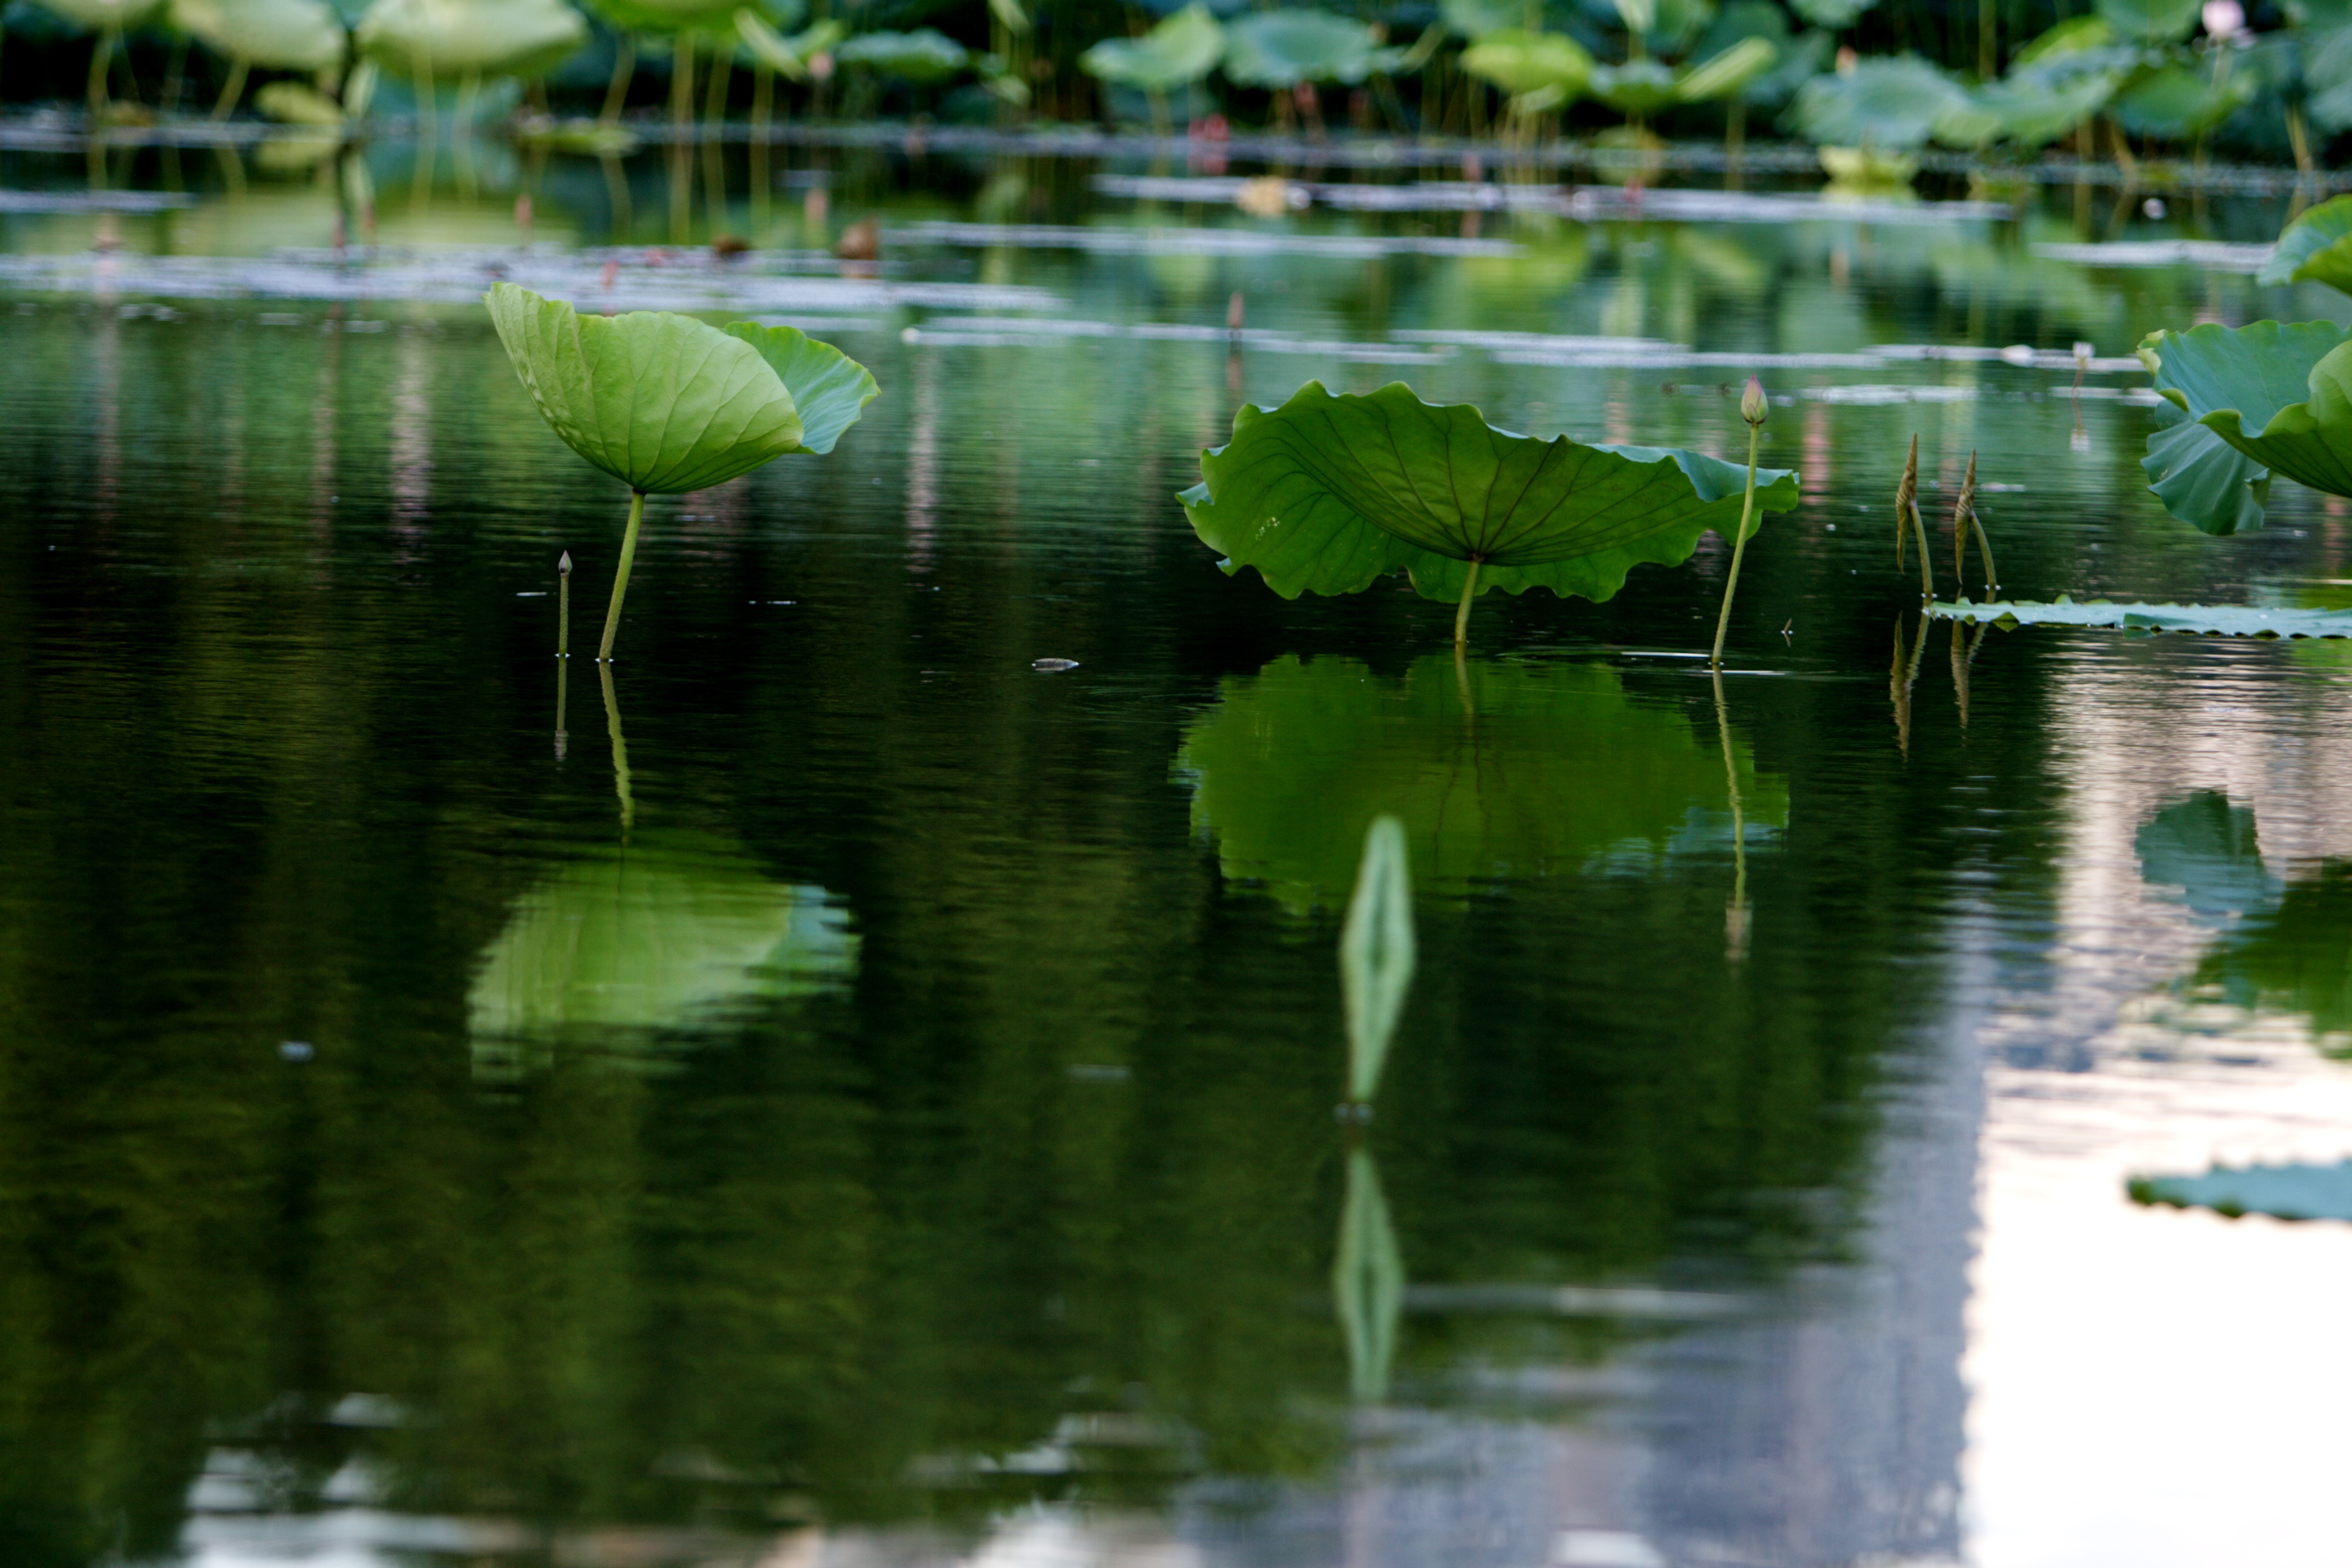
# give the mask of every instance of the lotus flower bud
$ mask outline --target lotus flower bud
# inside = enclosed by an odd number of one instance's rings
[[[2201,8],[2200,19],[2207,34],[2218,41],[2231,40],[2245,30],[2246,21],[2245,12],[2239,0],[2207,0]]]
[[[1740,408],[1742,417],[1752,426],[1760,426],[1766,422],[1769,413],[1769,401],[1758,377],[1751,375],[1742,395]]]

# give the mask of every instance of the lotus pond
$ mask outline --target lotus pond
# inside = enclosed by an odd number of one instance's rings
[[[93,198],[80,154],[0,161],[0,1562],[18,1565],[992,1565],[2335,1564],[2352,1226],[2352,642],[2180,635],[2178,616],[2052,610],[2057,597],[2230,608],[2232,630],[2325,629],[2352,598],[2347,503],[2281,481],[2259,529],[2212,538],[2168,517],[2139,467],[2157,402],[2132,349],[2156,328],[2347,318],[2344,295],[2255,280],[2284,203],[2031,189],[1824,205],[1799,184],[1562,190],[1445,171],[1299,170],[1286,216],[1245,216],[1231,170],[810,146],[719,160],[735,204],[672,241],[669,161],[527,163],[374,149],[375,247],[334,248],[351,184],[141,153]],[[1221,571],[1178,500],[1244,405],[1405,383],[1527,434],[1747,457],[1738,388],[1753,373],[1771,394],[1759,461],[1802,479],[1748,544],[1719,684],[1706,668],[1731,551],[1716,533],[1603,602],[1488,594],[1457,661],[1452,612],[1399,579],[1293,600]],[[590,658],[630,494],[550,434],[479,300],[500,280],[559,300],[797,327],[866,366],[881,391],[828,452],[649,500],[614,662]],[[1387,816],[1402,849],[1379,874],[1418,948],[1375,1096],[1351,1078],[1339,947],[1370,824]],[[1938,595],[1954,595],[1950,515],[1971,457],[2001,594],[2042,616],[1921,617],[1917,560],[1895,563],[1895,498],[1911,439]],[[574,658],[552,658],[568,551]]]

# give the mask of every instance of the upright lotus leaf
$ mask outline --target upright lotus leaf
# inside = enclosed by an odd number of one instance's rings
[[[332,71],[343,64],[348,37],[337,13],[320,0],[170,0],[170,16],[173,25],[224,58],[268,68],[306,71]]]
[[[2189,140],[2212,130],[2257,96],[2261,84],[2250,72],[2234,72],[2218,79],[2202,68],[2176,64],[2158,69],[2117,96],[2115,105],[2117,119],[2133,133],[2169,140]]]
[[[421,80],[467,76],[534,78],[553,69],[577,52],[589,37],[585,20],[562,0],[375,0],[354,32],[360,50],[391,74]]]
[[[2273,253],[2257,280],[2269,286],[2313,279],[2347,293],[2352,293],[2352,196],[2336,196],[2307,211],[2281,234]]]
[[[1591,95],[1628,116],[1645,117],[1664,111],[1680,102],[1675,71],[1659,60],[1642,58],[1595,69],[1588,87]]]
[[[2125,68],[2099,64],[2094,56],[2060,57],[2044,66],[1976,88],[1939,116],[1933,130],[1937,140],[1953,147],[1978,148],[1998,141],[2022,149],[2047,146],[2104,110],[2127,78]]]
[[[919,86],[943,82],[965,68],[971,59],[968,49],[934,29],[925,28],[908,32],[877,31],[854,35],[834,51],[835,60],[845,65],[864,65]]]
[[[1769,71],[1779,56],[1780,48],[1771,39],[1752,36],[1676,74],[1675,96],[1684,102],[1702,102],[1741,95],[1749,84]]]
[[[1331,13],[1309,8],[1255,12],[1234,21],[1225,30],[1224,73],[1235,85],[1274,89],[1290,88],[1304,82],[1357,85],[1382,68],[1386,53],[1367,25]]]
[[[2329,495],[2352,496],[2352,334],[2330,321],[2283,324],[2263,321],[2237,330],[2209,323],[2185,331],[2159,331],[2144,342],[2138,353],[2152,373],[2156,391],[2256,463]]]
[[[791,326],[764,327],[753,321],[738,321],[723,329],[726,333],[752,345],[782,383],[797,412],[802,428],[795,451],[816,455],[828,454],[847,427],[858,420],[865,405],[878,395],[878,387],[870,372],[830,344],[813,339]]]
[[[1164,92],[1181,89],[1206,77],[1216,66],[1225,48],[1224,28],[1204,5],[1196,2],[1167,17],[1137,39],[1102,39],[1079,57],[1082,68],[1097,79],[1150,91]]]
[[[761,64],[791,80],[799,81],[808,78],[810,63],[816,55],[829,53],[850,35],[846,26],[835,19],[823,19],[798,33],[786,37],[748,6],[734,12],[733,22],[738,39]]]
[[[2222,536],[2259,530],[2264,522],[2270,482],[2270,471],[2168,400],[2155,409],[2158,427],[2148,436],[2142,465],[2153,491],[2171,515],[2210,534]]]
[[[1224,877],[1256,884],[1292,912],[1341,909],[1357,881],[1369,826],[1387,816],[1402,824],[1414,889],[1423,900],[1461,900],[1497,879],[1547,878],[1628,866],[1652,868],[1673,857],[1729,855],[1735,826],[1725,755],[1714,728],[1696,729],[1675,701],[1637,702],[1608,664],[1472,659],[1458,668],[1450,652],[1417,658],[1401,675],[1378,673],[1355,658],[1279,657],[1254,674],[1223,679],[1216,704],[1188,725],[1176,763],[1177,775],[1191,785],[1192,829],[1215,847]],[[1788,821],[1786,781],[1758,770],[1747,743],[1733,736],[1731,771],[1743,807],[1739,829],[1750,842],[1768,839]]]
[[[598,658],[610,658],[647,493],[678,493],[721,483],[791,452],[827,452],[876,392],[871,376],[838,352],[793,330],[739,321],[725,331],[667,311],[581,317],[568,305],[501,282],[483,297],[520,377],[551,428],[585,460],[628,484],[633,497]],[[804,421],[794,393],[809,399]]]
[[[2063,19],[2018,49],[2011,58],[2011,71],[2028,68],[2069,54],[2109,47],[2120,41],[2118,33],[2105,18],[2095,14]]]
[[[593,0],[593,9],[615,28],[627,32],[673,36],[688,32],[724,33],[732,28],[742,0]]]
[[[1565,98],[1580,94],[1595,72],[1594,60],[1582,46],[1566,35],[1511,28],[1491,31],[1461,53],[1460,68],[1514,97],[1556,88]]]
[[[2198,22],[2201,0],[2096,0],[2094,12],[2123,41],[2141,47],[2174,44],[2187,37]]]
[[[1788,117],[1796,132],[1818,145],[1901,152],[1918,148],[1931,137],[1939,118],[1967,101],[1958,84],[1937,67],[1913,56],[1862,61],[1852,71],[1815,77],[1801,88]]]
[[[1369,395],[1332,395],[1312,381],[1278,409],[1241,408],[1230,444],[1202,454],[1202,483],[1181,495],[1198,537],[1223,554],[1228,574],[1251,565],[1280,595],[1354,593],[1402,567],[1423,596],[1462,604],[1492,587],[1516,594],[1538,585],[1599,601],[1613,596],[1634,564],[1683,563],[1706,531],[1737,530],[1746,468],[1691,451],[1582,445],[1563,436],[1548,441],[1493,428],[1470,405],[1432,405],[1398,383]],[[1799,498],[1794,473],[1766,468],[1759,473],[1758,512],[1790,510]]]
[[[1440,0],[1440,16],[1446,27],[1462,37],[1475,41],[1498,31],[1538,29],[1543,8],[1538,0]]]
[[[1878,0],[1791,0],[1792,7],[1802,19],[1817,28],[1839,31],[1853,25],[1863,14],[1874,8]]]
[[[79,28],[98,32],[119,31],[136,26],[159,8],[160,0],[38,0],[41,6]]]

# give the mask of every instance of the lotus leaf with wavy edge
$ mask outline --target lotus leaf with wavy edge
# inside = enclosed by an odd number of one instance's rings
[[[2312,279],[2352,294],[2352,195],[2335,197],[2312,208],[2282,232],[2272,255],[2256,280],[2263,285],[2277,285]]]
[[[2214,324],[2150,334],[2137,351],[2154,378],[2155,390],[2257,463],[2315,489],[2352,497],[2352,334],[2335,323],[2259,321],[2236,330]]]
[[[1225,47],[1224,29],[1205,5],[1195,1],[1134,39],[1102,39],[1079,57],[1082,68],[1096,78],[1148,90],[1168,91],[1198,81],[1214,69]]]
[[[1202,483],[1181,495],[1198,537],[1223,554],[1228,573],[1251,565],[1281,595],[1350,594],[1402,567],[1423,596],[1450,603],[1493,587],[1515,594],[1537,586],[1601,601],[1613,595],[1637,563],[1676,564],[1689,558],[1703,533],[1738,529],[1746,468],[1691,451],[1584,445],[1563,437],[1544,440],[1494,428],[1469,405],[1429,405],[1400,383],[1367,395],[1334,395],[1312,381],[1277,409],[1245,406],[1236,415],[1233,441],[1202,455]],[[1798,477],[1790,470],[1759,469],[1753,534],[1765,511],[1786,512],[1798,503]]]

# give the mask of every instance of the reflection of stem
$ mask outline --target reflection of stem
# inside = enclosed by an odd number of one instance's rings
[[[95,134],[108,106],[107,76],[120,36],[120,27],[110,26],[103,30],[92,52],[87,86],[89,128]]]
[[[617,124],[625,103],[628,89],[634,76],[635,54],[634,33],[622,32],[617,37],[614,68],[599,119],[601,123],[607,126]]]
[[[1748,950],[1748,921],[1743,803],[1738,782],[1735,754],[1728,727],[1727,706],[1719,668],[1712,676],[1716,711],[1732,819],[1735,875],[1733,896],[1726,914],[1726,946],[1727,961],[1736,963],[1744,959]]]
[[[1332,1278],[1335,1306],[1349,1352],[1351,1392],[1359,1401],[1373,1402],[1385,1398],[1394,1355],[1404,1284],[1401,1253],[1371,1154],[1359,1143],[1349,1152],[1346,1191]]]
[[[646,493],[633,489],[630,511],[597,658],[600,663],[609,664],[639,534]]]
[[[730,79],[730,51],[723,47],[714,47],[705,102],[702,132],[706,211],[714,230],[722,224],[725,184],[721,132]]]
[[[572,563],[567,550],[562,555],[559,562],[559,644],[557,657],[561,659],[568,659],[570,608],[569,600]]]
[[[555,759],[560,762],[565,758],[568,744],[567,716],[568,678],[569,660],[558,660],[558,688],[553,743]]]
[[[1719,673],[1723,649],[1754,506],[1758,446],[1761,426],[1751,423],[1748,427],[1750,438],[1743,507],[1738,528],[1735,537],[1734,554],[1725,589],[1709,666]]]
[[[1924,650],[1929,617],[1923,613],[1907,660],[1904,654],[1902,614],[1898,613],[1895,629],[1894,658],[1890,681],[1890,695],[1893,703],[1900,749],[1906,760],[1911,731],[1912,690]]]
[[[1454,626],[1454,645],[1458,656],[1466,647],[1466,630],[1467,619],[1475,591],[1483,557],[1473,556],[1470,560],[1457,610]]]
[[[1977,647],[1974,639],[1967,636],[1961,623],[1955,621],[1951,624],[1950,661],[1957,700],[1959,723],[1964,732],[1968,726],[1969,715],[1969,668]]]
[[[625,242],[632,221],[632,210],[626,181],[617,156],[605,153],[600,158],[607,190],[608,203],[612,211],[611,231],[615,241]]]
[[[599,666],[600,681],[607,719],[615,783],[625,841],[634,823],[634,805],[625,737],[609,664]]]
[[[216,121],[224,119],[230,113],[242,93],[248,70],[248,61],[240,58],[232,61],[229,76],[215,103],[211,117]]]

